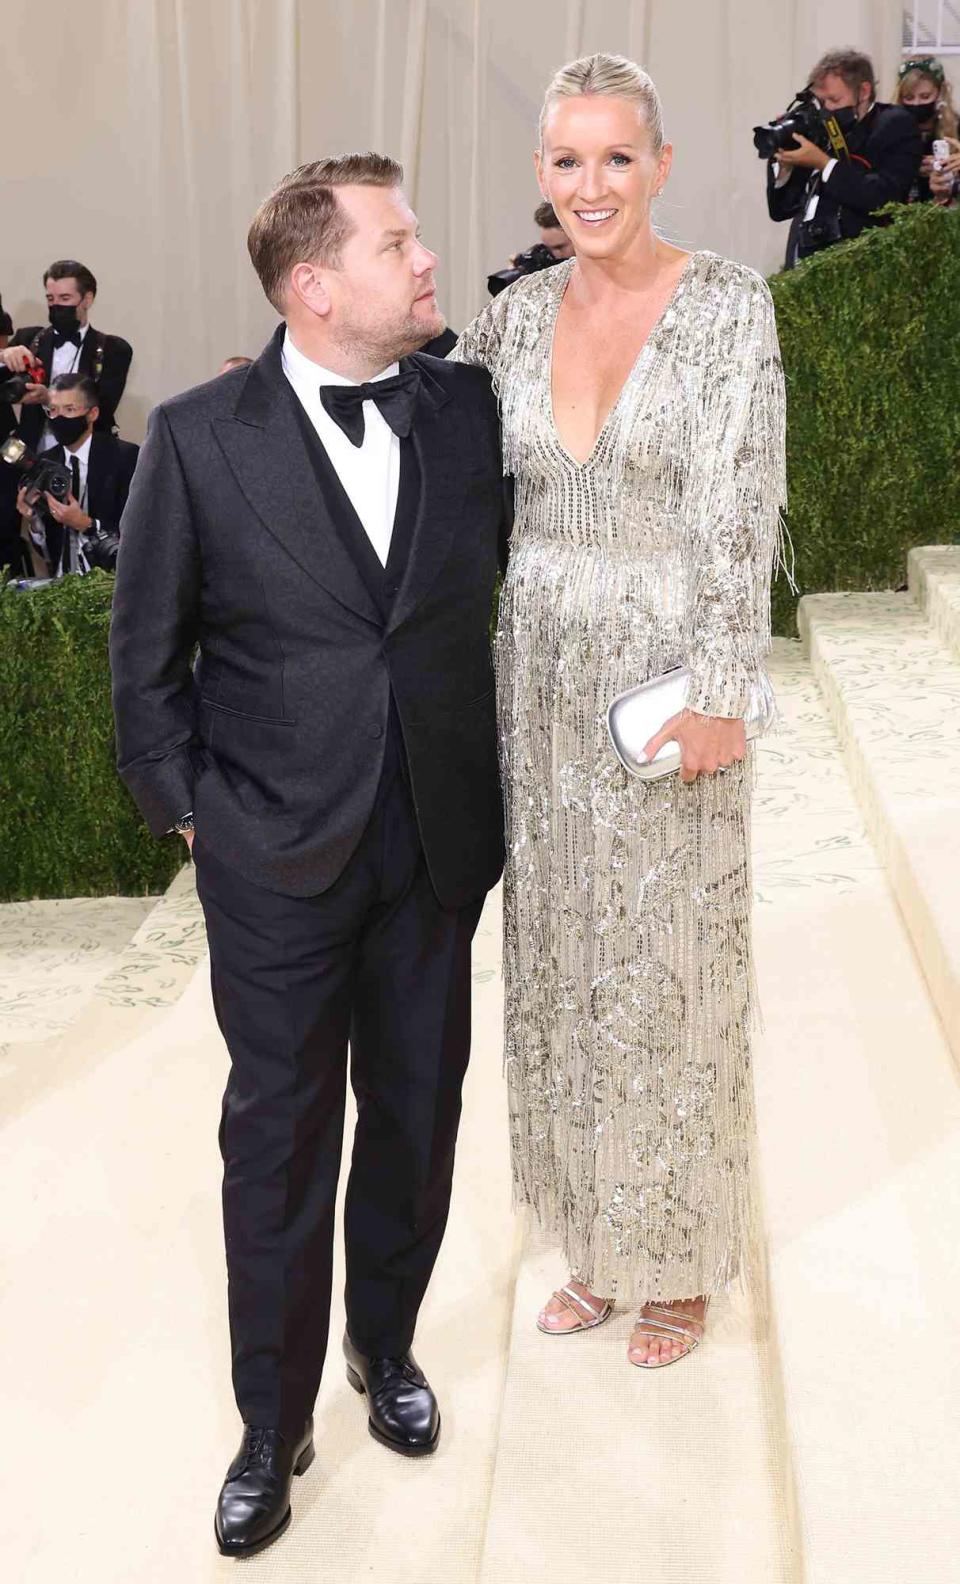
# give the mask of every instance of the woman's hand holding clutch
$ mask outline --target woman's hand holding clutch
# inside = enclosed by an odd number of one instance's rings
[[[706,716],[685,710],[667,720],[659,732],[646,743],[644,753],[648,761],[652,760],[665,743],[673,741],[679,744],[681,751],[680,778],[686,782],[692,782],[700,775],[722,772],[744,758],[746,750],[746,734],[743,720]]]

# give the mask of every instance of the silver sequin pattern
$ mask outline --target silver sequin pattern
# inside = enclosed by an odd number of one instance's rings
[[[750,760],[721,776],[644,783],[627,775],[613,754],[606,728],[606,706],[619,691],[682,663],[692,668],[691,709],[735,718],[759,681],[774,713],[762,663],[769,646],[769,595],[785,495],[783,379],[771,297],[763,279],[742,265],[702,251],[692,256],[584,464],[578,464],[561,445],[553,421],[550,376],[554,324],[572,262],[523,279],[493,300],[463,334],[450,357],[488,367],[502,408],[505,471],[515,475],[516,517],[496,641],[499,727],[507,813],[507,865],[504,884],[505,1069],[508,1082],[513,1173],[517,1201],[533,1207],[548,1237],[562,1245],[569,1268],[599,1294],[634,1302],[717,1293],[745,1276],[756,1241],[757,1215],[752,1181],[753,1095],[749,1036],[755,999],[750,940]]]

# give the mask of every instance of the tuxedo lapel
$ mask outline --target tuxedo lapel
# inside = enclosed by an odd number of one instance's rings
[[[363,619],[382,626],[382,620],[355,563],[330,520],[300,430],[292,403],[297,400],[282,370],[281,351],[284,329],[282,325],[262,355],[249,369],[232,417],[214,420],[215,432],[229,465],[251,507],[267,529],[311,578]]]
[[[423,599],[434,581],[451,546],[456,527],[456,501],[453,497],[457,479],[458,458],[457,449],[458,431],[450,412],[445,410],[449,397],[437,381],[421,363],[422,384],[411,436],[420,475],[420,492],[409,557],[388,624],[389,632],[408,619]],[[400,364],[401,372],[417,359],[402,359]]]
[[[101,433],[94,432],[88,457],[87,480],[87,511],[90,516],[97,518],[112,515],[107,509],[107,495],[110,491],[111,475],[109,456],[108,437]]]

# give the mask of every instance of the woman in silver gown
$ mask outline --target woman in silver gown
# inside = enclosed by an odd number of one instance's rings
[[[769,592],[784,494],[784,390],[771,298],[761,276],[709,252],[682,253],[653,232],[650,212],[671,167],[656,91],[647,74],[621,57],[591,56],[562,69],[546,94],[537,162],[542,189],[575,244],[575,257],[508,287],[465,331],[451,356],[489,368],[501,403],[505,468],[515,479],[517,513],[497,635],[498,704],[508,825],[505,885],[505,1051],[515,1192],[563,1249],[572,1277],[540,1311],[540,1330],[563,1335],[601,1323],[615,1298],[640,1308],[627,1358],[648,1368],[674,1362],[699,1342],[708,1298],[745,1278],[757,1230],[750,1161],[754,1119],[749,1037],[753,997],[750,932],[749,812],[751,771],[742,718],[755,687],[771,703],[762,663],[769,644]],[[612,753],[604,717],[618,692],[683,663],[693,672],[687,707],[664,734],[682,744],[682,772],[650,783],[628,776]]]

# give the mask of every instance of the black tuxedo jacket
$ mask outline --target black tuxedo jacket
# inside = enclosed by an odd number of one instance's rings
[[[359,842],[374,803],[395,717],[399,725],[428,871],[441,904],[452,908],[478,898],[497,881],[503,864],[503,833],[489,631],[492,591],[508,528],[496,403],[485,370],[413,355],[424,380],[410,443],[419,474],[407,555],[387,612],[379,605],[334,520],[309,454],[297,401],[281,370],[282,326],[258,360],[159,406],[152,416],[123,521],[111,637],[119,768],[155,836],[191,810],[208,850],[256,884],[287,895],[314,895],[333,885]]]
[[[96,426],[97,431],[111,433],[114,423],[116,411],[123,394],[132,357],[131,345],[120,337],[99,332],[90,326],[83,340],[76,371],[94,377],[98,362],[102,361],[102,370],[97,381],[100,413]],[[51,375],[54,340],[53,327],[31,326],[16,331],[9,344],[32,347],[42,363],[48,379]],[[35,450],[43,431],[46,416],[38,405],[21,407],[19,431],[31,449]],[[6,433],[14,426],[8,422]]]
[[[118,552],[121,517],[125,508],[139,453],[138,446],[109,435],[96,432],[92,435],[88,466],[86,511],[98,523],[88,542],[87,556],[90,563],[107,571],[115,568]],[[73,532],[52,521],[46,527],[47,546],[54,566],[59,563],[63,532]],[[52,454],[69,466],[69,453],[57,446]]]
[[[873,212],[889,202],[907,202],[922,158],[922,140],[912,114],[901,106],[877,103],[847,136],[852,159],[838,161],[826,183],[819,183],[818,216],[838,215],[842,235],[846,240],[858,236],[864,228],[882,223]],[[771,163],[768,167],[768,211],[774,221],[792,220],[787,251],[788,265],[796,258],[797,232],[807,206],[813,172],[796,167],[785,184],[777,189]]]

